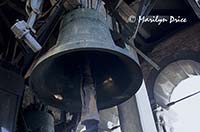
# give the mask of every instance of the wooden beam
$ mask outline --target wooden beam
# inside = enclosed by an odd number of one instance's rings
[[[117,10],[119,13],[119,14],[126,23],[129,23],[129,17],[132,16],[136,16],[137,15],[135,11],[132,9],[131,8],[128,4],[125,3],[127,2],[122,1],[118,7]]]

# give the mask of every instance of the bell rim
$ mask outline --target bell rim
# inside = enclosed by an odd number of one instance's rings
[[[80,43],[78,47],[77,46],[76,44],[72,44],[75,46],[69,45],[60,45],[51,50],[42,56],[34,66],[30,75],[29,82],[30,86],[36,94],[40,99],[42,101],[47,104],[51,106],[57,107],[65,110],[69,112],[81,112],[78,110],[79,111],[69,108],[64,107],[66,106],[60,107],[60,104],[54,103],[50,103],[46,100],[42,98],[40,97],[42,97],[37,89],[33,88],[32,83],[32,81],[31,81],[34,76],[34,73],[36,69],[42,65],[42,63],[44,63],[49,60],[54,59],[65,54],[67,54],[82,51],[94,51],[110,53],[119,57],[125,57],[132,61],[131,62],[135,63],[135,65],[138,71],[139,71],[137,77],[138,85],[139,87],[133,89],[129,88],[128,87],[126,92],[129,94],[123,94],[123,99],[116,99],[115,97],[115,100],[105,102],[105,104],[100,107],[97,108],[100,110],[110,108],[117,105],[118,104],[120,104],[124,102],[133,96],[140,88],[143,80],[143,76],[142,71],[135,57],[134,54],[129,51],[125,49],[123,49],[114,45],[109,47],[107,45],[104,49],[102,46],[98,46],[103,44],[102,43],[94,45],[94,43]],[[71,48],[66,48],[68,46]],[[68,107],[68,104],[64,104],[67,105]],[[130,91],[131,93],[131,94],[129,93]]]

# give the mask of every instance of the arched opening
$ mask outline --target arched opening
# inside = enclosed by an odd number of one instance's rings
[[[169,64],[160,71],[155,80],[154,85],[154,97],[156,101],[157,106],[154,110],[155,117],[157,125],[158,132],[198,132],[200,129],[200,125],[198,125],[198,120],[200,117],[200,108],[198,104],[200,103],[200,93],[196,94],[200,89],[200,63],[196,61],[188,59],[183,60],[177,60]]]
[[[176,88],[174,90],[171,96],[171,97],[170,101],[173,102],[179,100],[181,100],[179,101],[170,107],[169,110],[174,112],[177,115],[173,115],[176,116],[171,118],[175,118],[175,119],[172,124],[173,130],[173,132],[199,132],[200,128],[199,122],[200,116],[200,105],[199,107],[200,101],[200,94],[197,93],[200,91],[200,76],[190,76],[190,77],[180,82]],[[182,100],[179,99],[184,99]]]
[[[200,63],[192,60],[178,60],[176,61],[171,63],[161,70],[156,79],[154,85],[154,96],[158,105],[162,106],[163,108],[167,108],[167,104],[170,103],[170,100],[172,93],[176,87],[177,87],[180,82],[190,77],[191,76],[200,75]]]

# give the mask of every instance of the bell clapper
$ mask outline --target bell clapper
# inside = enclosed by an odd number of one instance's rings
[[[82,76],[81,81],[80,91],[81,95],[82,108],[81,115],[81,124],[85,125],[86,126],[86,130],[93,130],[94,132],[98,130],[99,116],[96,100],[96,92],[93,77],[92,79],[92,74],[89,60],[86,55],[83,63],[81,75]]]

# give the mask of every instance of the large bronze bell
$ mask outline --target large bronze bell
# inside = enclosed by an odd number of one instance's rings
[[[89,60],[93,78],[95,82],[98,109],[108,108],[121,103],[130,98],[134,94],[135,94],[140,87],[142,80],[142,73],[139,66],[135,60],[136,56],[127,50],[115,45],[113,41],[105,18],[98,11],[91,9],[77,9],[64,16],[60,29],[58,40],[56,45],[40,58],[34,67],[30,77],[30,85],[41,100],[47,104],[71,112],[81,112],[81,99],[80,95],[81,77],[81,68],[84,63],[85,57]]]

